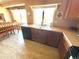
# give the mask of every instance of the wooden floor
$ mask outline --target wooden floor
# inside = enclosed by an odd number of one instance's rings
[[[24,41],[22,38],[22,36],[21,38],[19,34],[19,36],[17,35],[12,35],[8,38],[0,41],[0,59],[59,59],[59,57],[58,50],[55,48],[47,46],[42,44],[27,40]]]

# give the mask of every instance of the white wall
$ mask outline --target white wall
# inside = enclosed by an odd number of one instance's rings
[[[11,18],[9,14],[8,10],[2,7],[0,7],[0,13],[4,15],[5,21],[7,22],[11,21]]]

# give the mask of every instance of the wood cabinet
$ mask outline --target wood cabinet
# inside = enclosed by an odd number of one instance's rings
[[[31,29],[32,31],[32,40],[37,42],[44,43],[45,45],[47,38],[47,31],[40,29],[33,28]]]
[[[63,40],[62,38],[59,44],[58,50],[59,50],[60,59],[64,59],[69,48],[70,47],[69,44],[64,37],[63,35]]]
[[[40,29],[33,28],[31,29],[32,31],[32,40],[38,42],[43,43],[50,46],[57,47],[58,47],[58,45],[62,36],[63,35],[59,32],[55,32],[53,31]]]
[[[60,32],[48,31],[47,35],[47,39],[46,44],[50,46],[56,47],[57,48],[62,36],[62,34]]]
[[[72,5],[68,6],[69,7],[68,11],[69,9],[68,13],[68,17],[79,17],[79,0],[70,0],[70,2],[68,2]]]
[[[74,17],[79,17],[79,0],[68,0],[68,3],[66,3],[65,12],[65,14],[66,18],[70,18],[71,17],[76,18]],[[64,9],[63,8],[63,10],[64,10]]]
[[[65,19],[73,17],[74,18],[75,17],[79,17],[79,0],[62,0],[61,3],[60,10],[61,10],[63,14],[62,17],[64,18],[65,16]]]

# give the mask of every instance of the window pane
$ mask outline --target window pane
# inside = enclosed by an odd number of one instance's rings
[[[46,7],[42,8],[44,7],[37,8],[33,8],[33,12],[34,20],[34,25],[41,25],[43,18],[42,20],[43,14],[43,10],[44,12],[44,18],[43,25],[50,26],[50,25],[53,21],[53,19],[54,13],[56,9],[55,5],[54,7]]]
[[[35,25],[41,25],[42,19],[42,15],[43,9],[41,8],[35,8],[34,7],[33,12],[34,24]]]
[[[17,20],[15,21],[20,22],[20,11],[17,10],[19,9],[14,9],[16,10],[11,10],[14,20]]]
[[[23,25],[27,25],[27,17],[26,13],[27,13],[25,9],[15,9],[11,10],[14,20],[15,20]]]
[[[21,17],[20,15],[21,19],[21,23],[23,24],[26,24],[27,22],[27,16],[26,15],[27,13],[25,9],[20,9],[20,13]]]
[[[51,26],[49,25],[53,22],[53,18],[54,14],[56,8],[45,8],[44,11],[44,21],[43,25],[44,25]]]

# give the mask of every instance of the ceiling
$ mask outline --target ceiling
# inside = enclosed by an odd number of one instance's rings
[[[62,0],[0,0],[0,4],[4,5],[5,6],[11,5],[19,3],[25,3],[27,1],[29,5],[34,5],[47,4],[51,4],[60,2]]]
[[[11,1],[12,0],[0,0],[0,3]]]
[[[0,4],[2,2],[12,1],[10,0],[0,0]]]

